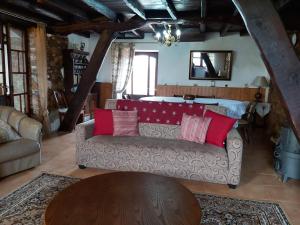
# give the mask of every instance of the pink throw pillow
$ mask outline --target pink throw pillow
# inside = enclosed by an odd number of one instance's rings
[[[181,125],[181,139],[189,141],[191,141],[203,144],[205,141],[208,128],[212,118],[206,117],[191,116],[189,115],[183,114]]]
[[[139,135],[138,128],[138,120],[137,111],[126,111],[116,110],[112,110],[113,118],[113,123],[114,129],[113,136],[137,136]]]

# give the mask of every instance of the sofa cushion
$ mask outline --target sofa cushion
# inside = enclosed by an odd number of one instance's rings
[[[191,116],[189,115],[183,114],[183,116],[181,124],[181,134],[180,139],[196,142],[202,144],[205,142],[207,131],[212,118],[206,117]]]
[[[2,144],[0,144],[0,163],[4,162],[9,161],[27,156],[35,153],[39,151],[39,143],[35,141],[28,139],[21,138],[21,139],[14,141]]]
[[[19,124],[22,119],[28,116],[24,115],[26,114],[20,112],[16,110],[13,110],[10,114],[8,118],[8,124],[12,126],[18,133],[19,129]]]
[[[0,106],[0,119],[6,122],[8,121],[8,118],[11,112],[15,110],[13,107],[5,106]]]
[[[180,130],[181,126],[179,125],[169,125],[165,124],[145,123],[139,123],[139,132],[141,136],[150,137],[160,138],[173,139],[177,139],[180,135]]]
[[[137,111],[128,111],[114,110],[112,111],[113,117],[113,124],[114,130],[113,135],[116,136],[135,136],[139,135],[138,130],[138,118]]]
[[[228,133],[232,128],[237,120],[208,110],[205,112],[205,116],[208,117],[212,118],[211,122],[208,129],[206,138],[206,142],[220,147],[224,147],[224,143]]]
[[[93,135],[112,135],[113,133],[113,123],[112,110],[100,109],[95,109],[94,118],[95,116],[95,124],[94,128]]]
[[[177,140],[146,137],[141,136],[127,137],[101,136],[95,136],[85,141],[85,150],[89,155],[90,160],[93,154],[91,151],[101,151],[103,153],[101,158],[95,158],[95,160],[100,161],[107,166],[109,163],[120,163],[120,165],[127,165],[128,163],[133,164],[145,165],[156,164],[151,166],[158,166],[163,165],[171,167],[174,163],[178,166],[195,170],[200,170],[204,168],[210,168],[215,171],[225,171],[228,167],[228,157],[225,149],[209,144],[200,144],[183,140]],[[113,159],[114,162],[106,162]],[[111,170],[116,168],[110,167]],[[152,168],[153,170],[159,168]]]
[[[0,119],[0,143],[3,143],[20,139],[20,135],[15,131],[13,129],[9,124]]]

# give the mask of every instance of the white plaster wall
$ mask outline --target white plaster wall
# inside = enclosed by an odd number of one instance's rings
[[[82,36],[75,34],[71,34],[67,36],[68,38],[68,48],[71,49],[73,48],[72,44],[74,43],[78,45],[80,47],[81,42],[84,42],[85,44],[84,52],[85,51],[89,51],[89,48],[90,38],[86,38]]]
[[[216,86],[225,86],[226,84],[230,87],[244,87],[247,83],[249,86],[257,75],[269,77],[269,76],[260,56],[259,51],[251,37],[247,36],[242,37],[238,34],[220,38],[218,34],[209,34],[206,42],[182,42],[170,47],[166,47],[154,41],[150,34],[143,40],[131,40],[136,43],[136,50],[151,50],[159,52],[158,67],[158,84],[169,84],[188,85],[211,86],[211,81],[202,81],[190,80],[188,79],[189,67],[189,58],[190,50],[233,50],[233,56],[232,77],[231,81],[216,81]],[[109,50],[101,68],[98,73],[97,81],[104,82],[111,82],[111,54]],[[89,43],[89,48],[91,55],[99,37],[97,34],[91,36]],[[122,42],[122,40],[117,40],[118,42]]]

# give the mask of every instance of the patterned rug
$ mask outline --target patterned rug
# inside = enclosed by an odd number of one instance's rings
[[[42,224],[43,218],[43,214],[47,205],[56,194],[68,186],[78,181],[79,179],[74,178],[48,174],[44,173],[27,184],[18,189],[4,198],[0,199],[0,224],[3,225],[22,225],[38,225]],[[290,224],[287,219],[281,207],[277,204],[265,202],[242,200],[211,195],[203,194],[195,194],[202,209],[202,219],[201,224],[210,225],[261,225],[286,225]]]

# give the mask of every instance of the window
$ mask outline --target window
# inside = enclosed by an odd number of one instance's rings
[[[13,106],[18,110],[27,113],[29,112],[29,105],[28,82],[27,57],[26,35],[26,31],[0,22],[0,105],[9,105]]]
[[[126,94],[139,95],[155,95],[156,84],[157,74],[157,66],[158,52],[135,52],[135,54],[133,62],[133,70],[132,74],[129,79],[126,90]]]

